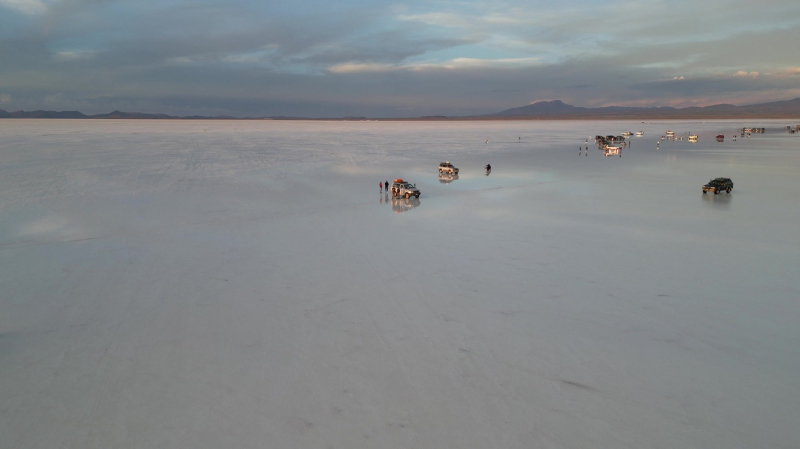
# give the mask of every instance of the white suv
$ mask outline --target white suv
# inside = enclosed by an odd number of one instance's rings
[[[440,163],[438,168],[440,173],[458,174],[459,173],[459,169],[458,168],[454,166],[448,161],[449,162],[442,162]]]
[[[414,197],[419,198],[420,192],[416,187],[416,186],[401,179],[395,179],[391,187],[392,196],[396,198],[400,197],[404,197],[407,199],[413,196]]]

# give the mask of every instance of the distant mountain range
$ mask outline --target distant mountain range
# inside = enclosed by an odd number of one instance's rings
[[[163,114],[139,113],[135,112],[131,113],[119,111],[115,111],[106,114],[86,115],[78,111],[46,111],[42,110],[32,111],[18,111],[10,112],[0,109],[0,118],[35,118],[58,119],[236,119],[235,117],[223,116],[208,117],[204,116],[192,116],[180,117]]]
[[[514,108],[485,116],[487,118],[513,118],[570,119],[697,119],[730,118],[800,118],[800,97],[791,100],[739,106],[728,104],[722,104],[700,107],[675,108],[671,107],[628,107],[614,106],[595,108],[587,108],[568,105],[559,100],[538,102],[526,106]]]
[[[675,108],[671,107],[632,107],[612,106],[596,108],[588,108],[572,106],[559,100],[538,102],[524,106],[484,115],[464,117],[432,116],[400,119],[384,119],[376,118],[372,120],[480,120],[567,119],[691,119],[800,118],[800,97],[790,100],[740,106],[722,104],[700,107]],[[310,118],[281,116],[240,118],[227,116],[186,116],[182,117],[159,114],[114,111],[108,114],[86,115],[78,111],[18,111],[10,112],[0,109],[0,118],[88,119],[170,119],[193,120],[242,120],[246,119],[277,120],[306,120]],[[341,117],[329,119],[342,120],[367,120],[367,117]]]

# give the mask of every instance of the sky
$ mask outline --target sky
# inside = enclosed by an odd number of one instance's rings
[[[192,115],[343,117],[414,117],[432,115],[464,116],[490,113],[545,100],[561,100],[574,106],[701,106],[723,103],[742,105],[800,97],[800,3],[795,0],[617,1],[489,1],[277,0],[0,0],[0,110],[77,110],[89,114],[123,111]]]

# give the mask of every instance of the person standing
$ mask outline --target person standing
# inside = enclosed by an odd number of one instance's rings
[[[388,180],[386,180],[384,184],[385,191],[388,192],[389,184]]]
[[[382,189],[383,185],[380,181],[379,184],[379,191]]]

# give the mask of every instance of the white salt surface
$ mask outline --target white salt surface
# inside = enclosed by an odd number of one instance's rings
[[[800,137],[777,131],[731,141],[736,128],[746,126],[782,127],[790,122],[508,122],[420,123],[2,120],[0,134],[0,447],[15,448],[800,448],[800,206]],[[589,136],[644,130],[619,157],[603,157],[590,140],[589,156],[577,152]],[[416,183],[423,196],[406,206],[374,192],[377,182],[399,177]],[[736,183],[732,194],[702,195],[701,184],[723,175]],[[440,183],[435,167],[447,159],[463,170],[458,180]],[[699,143],[655,141],[667,130],[700,133]],[[487,162],[495,168],[488,178],[482,171]]]

